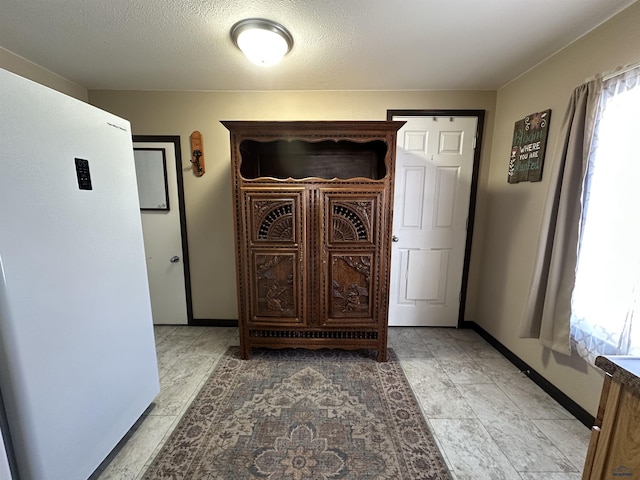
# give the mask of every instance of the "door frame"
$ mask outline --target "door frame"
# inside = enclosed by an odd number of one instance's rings
[[[468,216],[463,268],[459,307],[458,318],[458,329],[465,326],[464,316],[465,312],[471,251],[478,183],[482,141],[483,139],[485,110],[478,110],[434,109],[387,109],[387,120],[392,121],[394,116],[435,117],[477,117],[477,122],[476,139],[473,164]]]
[[[193,314],[191,284],[190,279],[189,257],[188,246],[186,221],[184,193],[180,136],[166,135],[132,135],[133,142],[158,143],[172,143],[174,148],[178,199],[178,203],[182,249],[182,254],[187,316],[188,325],[190,326],[194,324]]]

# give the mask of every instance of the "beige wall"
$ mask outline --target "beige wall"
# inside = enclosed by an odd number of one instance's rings
[[[0,67],[6,70],[21,76],[78,99],[86,102],[88,98],[88,94],[87,89],[56,74],[25,59],[1,47],[0,48]]]
[[[596,412],[602,380],[601,374],[579,359],[557,355],[541,347],[536,340],[518,338],[518,326],[522,317],[534,266],[533,262],[540,228],[544,199],[548,185],[549,174],[544,175],[541,183],[507,184],[507,169],[514,123],[528,114],[550,108],[552,112],[545,168],[547,172],[551,169],[551,159],[567,104],[573,89],[595,74],[623,65],[640,61],[640,3],[636,3],[613,19],[520,78],[498,90],[498,94],[490,170],[485,188],[487,214],[485,218],[485,234],[481,256],[478,298],[475,321],[511,350],[592,414]]]
[[[181,135],[185,195],[194,317],[200,319],[237,319],[230,171],[229,134],[219,120],[339,120],[356,119],[385,120],[387,109],[475,109],[486,110],[485,127],[486,142],[481,161],[481,176],[487,176],[492,132],[495,92],[348,92],[340,91],[260,92],[141,92],[89,91],[89,102],[131,121],[133,133],[141,135]],[[206,174],[198,179],[190,171],[189,135],[195,130],[199,130],[204,138]],[[474,305],[477,282],[471,279],[467,305]],[[478,277],[476,256],[472,262],[471,278]],[[481,239],[482,222],[477,223],[476,238]]]

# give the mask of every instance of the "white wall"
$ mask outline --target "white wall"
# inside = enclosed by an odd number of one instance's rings
[[[0,46],[0,67],[11,72],[83,101],[87,102],[88,96],[87,89],[67,79],[5,49]]]

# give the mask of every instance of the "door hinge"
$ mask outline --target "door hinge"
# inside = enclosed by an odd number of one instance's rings
[[[472,145],[472,149],[475,149],[476,147],[477,136],[474,136],[473,139]]]

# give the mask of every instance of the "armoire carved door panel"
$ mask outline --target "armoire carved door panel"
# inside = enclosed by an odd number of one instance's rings
[[[328,242],[329,244],[350,243],[359,243],[363,242],[372,243],[372,220],[374,205],[374,199],[368,199],[364,200],[359,198],[354,200],[349,200],[331,199],[330,209],[328,213],[330,218]]]
[[[302,323],[304,307],[301,297],[305,283],[302,268],[302,241],[305,228],[303,210],[301,206],[304,196],[304,189],[297,188],[276,192],[258,189],[244,191],[244,202],[247,214],[245,219],[249,242],[246,246],[248,256],[251,260],[248,274],[250,291],[249,321],[255,322]]]
[[[302,230],[301,205],[304,189],[298,189],[291,192],[287,191],[274,193],[257,190],[245,190],[245,202],[248,206],[249,211],[248,218],[248,229],[251,234],[251,241],[253,245],[263,244],[290,245],[299,245]]]
[[[300,293],[298,268],[299,262],[297,252],[286,253],[282,252],[275,253],[266,251],[253,251],[252,271],[254,280],[252,306],[252,321],[269,321],[277,318],[279,322],[296,323],[301,323],[299,291]]]
[[[323,207],[322,228],[324,232],[323,259],[323,278],[324,308],[321,314],[321,324],[326,325],[373,324],[377,321],[376,304],[378,281],[376,258],[379,254],[379,244],[380,206],[383,194],[382,190],[351,193],[350,189],[331,189],[321,188],[320,193],[320,202]]]
[[[363,321],[370,323],[374,322],[372,301],[376,295],[372,292],[373,276],[374,259],[372,253],[363,253],[355,255],[351,251],[349,254],[335,253],[329,255],[329,280],[331,288],[328,313],[325,324],[329,324],[336,321],[340,323],[351,322],[361,323]]]

